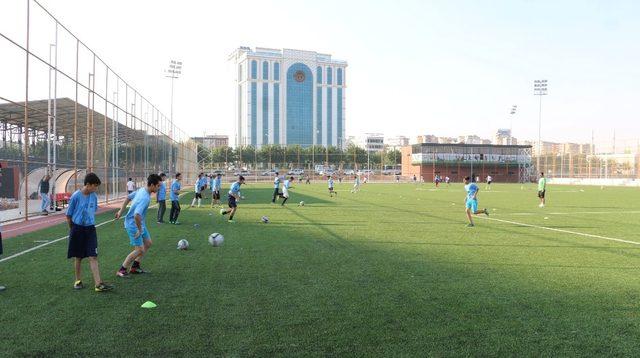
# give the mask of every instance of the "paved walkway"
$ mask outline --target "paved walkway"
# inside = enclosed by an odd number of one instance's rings
[[[30,220],[16,223],[7,224],[2,226],[2,238],[6,239],[40,230],[66,222],[65,211],[51,213],[47,216],[39,216],[28,219]],[[99,205],[98,214],[116,210],[121,206],[122,201],[112,202],[107,205],[103,204]]]

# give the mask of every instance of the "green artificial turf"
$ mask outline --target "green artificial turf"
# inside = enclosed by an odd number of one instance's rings
[[[4,356],[29,355],[126,356],[340,356],[568,356],[640,356],[640,279],[640,246],[577,234],[581,233],[640,242],[638,221],[640,194],[637,189],[557,186],[549,187],[547,208],[539,209],[534,185],[494,185],[489,193],[481,184],[480,207],[489,207],[492,219],[506,220],[514,223],[477,218],[475,228],[466,228],[462,184],[436,189],[430,184],[366,184],[358,194],[349,194],[350,184],[337,184],[338,198],[329,198],[325,184],[299,185],[292,190],[288,206],[270,205],[271,185],[246,185],[234,225],[226,222],[215,208],[187,209],[193,194],[183,197],[182,226],[155,224],[156,209],[150,209],[147,222],[154,244],[142,266],[152,274],[119,279],[114,273],[130,249],[121,221],[98,228],[100,263],[104,279],[116,284],[115,291],[101,294],[89,289],[74,292],[72,262],[66,259],[66,240],[0,263],[0,283],[9,288],[0,294],[0,354]],[[67,234],[64,225],[5,241],[5,257],[39,244],[33,241],[54,239]],[[206,237],[215,231],[225,235],[222,247],[210,247]],[[177,240],[184,238],[190,242],[189,251],[176,251]],[[92,283],[88,264],[84,265],[84,284]],[[516,222],[558,229],[564,232],[521,226]],[[159,306],[154,309],[139,308],[148,299]],[[271,218],[268,224],[259,222],[263,214]],[[109,220],[113,214],[103,214],[98,221]],[[303,199],[305,207],[296,206]]]

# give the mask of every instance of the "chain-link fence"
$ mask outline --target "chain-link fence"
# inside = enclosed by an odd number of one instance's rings
[[[170,175],[179,171],[188,176],[195,176],[197,169],[197,145],[153,104],[107,64],[77,36],[71,32],[36,0],[9,0],[0,2],[0,162],[2,169],[0,196],[1,221],[24,218],[41,213],[41,182],[48,174],[50,187],[46,196],[51,199],[51,207],[61,206],[72,192],[80,186],[86,172],[95,172],[102,180],[98,195],[104,203],[122,197],[128,177],[142,184],[150,173],[165,172]]]

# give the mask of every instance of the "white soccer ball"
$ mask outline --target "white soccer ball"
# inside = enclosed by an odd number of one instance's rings
[[[214,233],[210,235],[208,239],[209,242],[212,246],[217,247],[222,245],[224,241],[224,236],[218,233]]]
[[[302,200],[299,204],[299,206],[304,206],[305,204],[304,200],[303,202]]]
[[[189,246],[189,242],[185,239],[180,239],[177,245],[177,249],[180,250],[187,250]]]
[[[269,218],[266,216],[262,216],[261,221],[264,223],[269,223]]]

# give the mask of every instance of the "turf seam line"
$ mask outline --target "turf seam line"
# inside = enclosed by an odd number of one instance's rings
[[[636,245],[640,245],[640,242],[631,241],[592,234],[584,233],[561,229],[553,228],[531,224],[522,223],[508,220],[505,220],[487,217],[478,217],[481,219],[506,223],[522,226],[542,229],[557,232],[565,233],[575,235],[582,236],[595,239],[599,239],[625,243]]]

